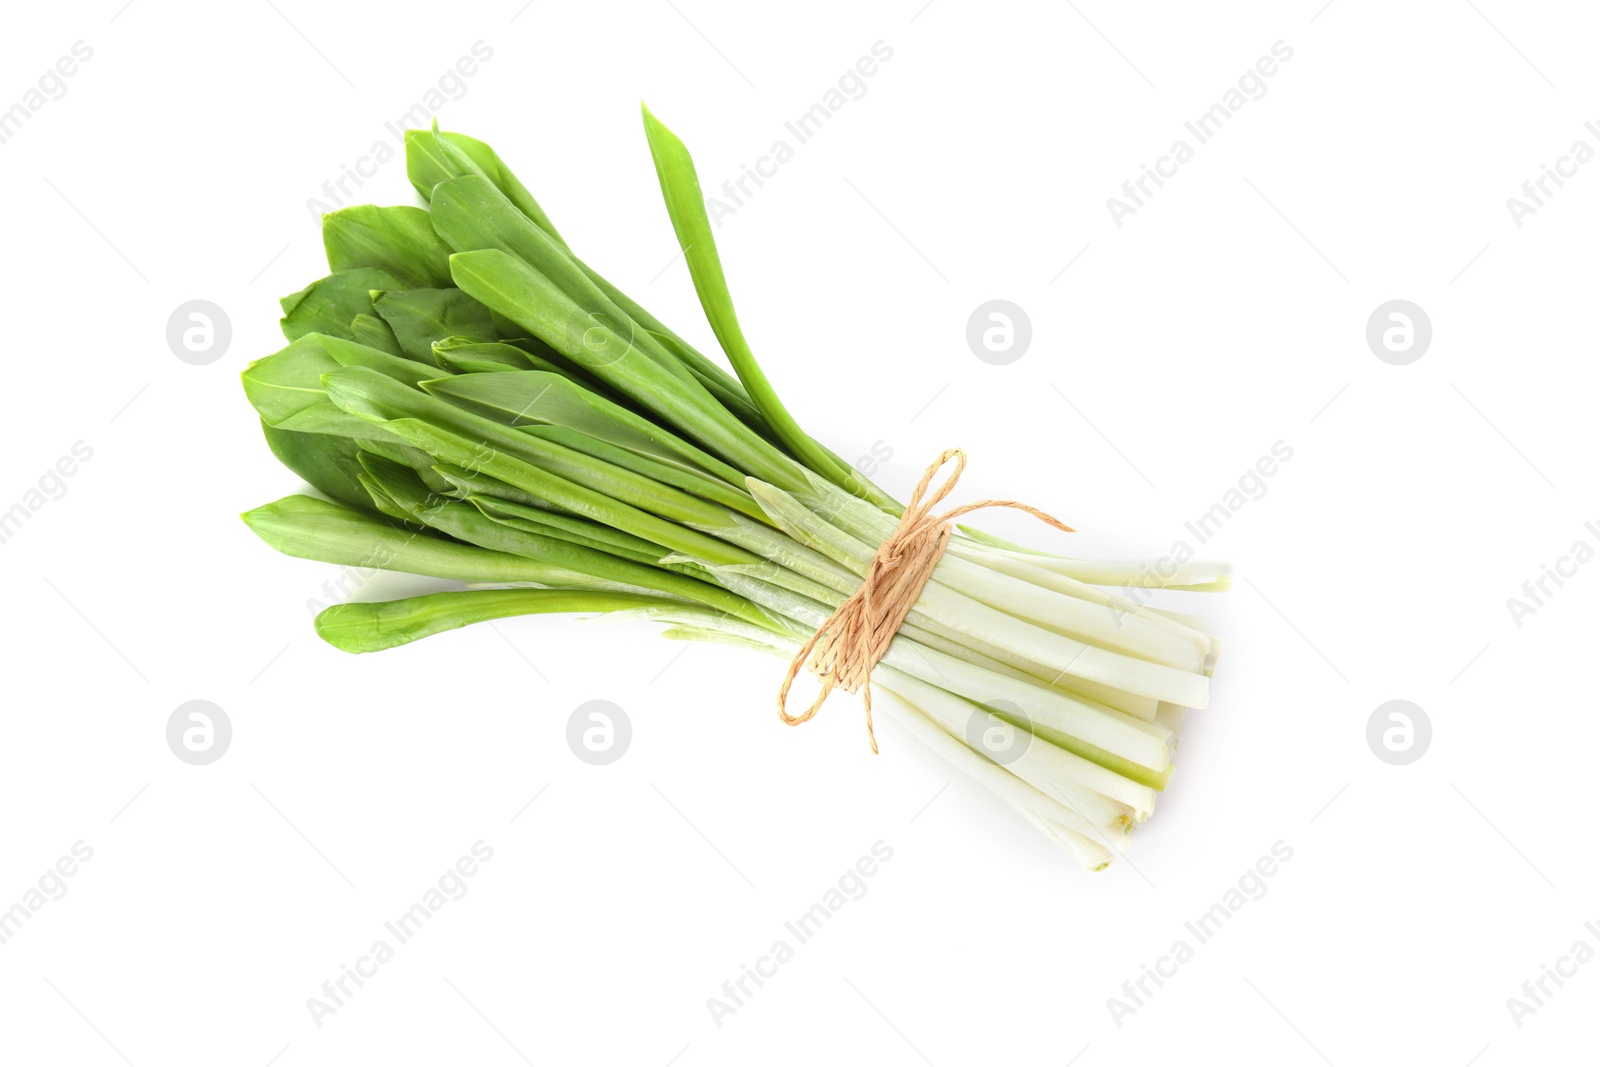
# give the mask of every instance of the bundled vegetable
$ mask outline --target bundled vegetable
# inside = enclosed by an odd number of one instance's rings
[[[557,611],[658,619],[672,638],[727,642],[809,661],[825,682],[892,693],[896,719],[1092,869],[1106,866],[1167,785],[1183,709],[1204,707],[1218,644],[1198,619],[1148,606],[1148,588],[1224,589],[1221,570],[1191,563],[1158,580],[1145,567],[1030,551],[948,521],[915,498],[911,512],[805,433],[783,405],[757,363],[734,312],[692,162],[683,144],[646,111],[645,126],[665,201],[703,309],[735,373],[730,375],[575,256],[530,194],[487,143],[435,129],[407,133],[407,174],[428,208],[360,206],[326,215],[324,237],[331,274],[282,301],[288,347],[249,366],[242,379],[274,454],[329,499],[293,495],[243,516],[262,540],[290,556],[446,578],[467,588],[390,602],[336,604],[316,618],[318,634],[347,652],[376,651],[478,621]],[[907,577],[899,557],[919,554],[929,574]]]

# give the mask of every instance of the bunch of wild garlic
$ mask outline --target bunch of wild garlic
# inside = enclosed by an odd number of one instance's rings
[[[428,207],[350,207],[323,219],[330,275],[282,301],[288,347],[249,366],[243,380],[274,454],[327,498],[293,495],[243,516],[258,536],[288,555],[452,579],[471,588],[388,602],[337,604],[316,618],[318,634],[348,652],[376,651],[477,621],[548,612],[615,613],[659,619],[672,637],[724,641],[790,656],[862,582],[878,547],[894,530],[901,505],[799,429],[756,362],[733,310],[691,159],[680,141],[646,111],[645,126],[668,209],[706,315],[735,375],[711,361],[575,256],[530,194],[486,143],[437,129],[407,134],[407,174]],[[1142,568],[1029,551],[963,527],[953,538],[870,679],[898,699],[894,715],[912,732],[979,780],[1089,867],[1105,867],[1166,786],[1183,709],[1204,707],[1217,644],[1198,620],[1138,603],[1113,589],[1154,584]],[[1154,585],[1194,590],[1224,588],[1224,573],[1191,564]]]

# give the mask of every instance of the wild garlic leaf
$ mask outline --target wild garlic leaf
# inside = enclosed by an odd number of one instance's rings
[[[362,313],[355,316],[352,321],[350,330],[351,338],[357,342],[396,356],[404,355],[393,332],[383,320],[370,313]]]
[[[393,289],[377,294],[372,301],[374,312],[392,329],[404,357],[434,366],[433,343],[455,335],[467,335],[493,340],[499,336],[488,309],[457,288]]]
[[[809,467],[860,496],[869,492],[851,469],[842,466],[804,432],[787,411],[753,355],[738,323],[691,155],[682,141],[643,107],[642,111],[648,140],[666,206],[705,315],[751,399],[764,418],[791,452]]]
[[[279,429],[262,422],[262,430],[270,449],[279,461],[314,488],[336,501],[363,511],[372,511],[370,499],[359,483],[360,467],[358,459],[359,445],[351,439],[318,433],[303,433]]]
[[[538,422],[567,427],[693,473],[710,473],[742,489],[743,474],[705,451],[665,431],[635,413],[589,391],[558,374],[540,371],[506,372],[464,375],[422,383],[424,390],[511,426]]]
[[[427,211],[413,206],[391,206],[359,205],[324,214],[322,221],[322,236],[330,270],[336,272],[365,268],[380,269],[402,281],[406,287],[441,287],[450,285],[448,260],[451,250],[436,234]]]
[[[535,225],[565,248],[565,243],[533,197],[488,144],[462,134],[442,133],[435,130],[411,130],[406,133],[406,154],[408,178],[421,196],[430,202],[438,185],[452,178],[475,174],[489,181]]]
[[[386,271],[374,268],[360,268],[334,273],[281,300],[283,315],[281,327],[287,339],[293,341],[309,333],[321,333],[353,339],[352,323],[357,315],[372,314],[371,292],[375,290],[406,289],[405,282]]]
[[[336,504],[296,494],[245,513],[241,518],[262,540],[283,554],[346,566],[382,569],[464,581],[538,581],[544,570],[530,561],[433,536],[418,536],[417,532]]]
[[[283,349],[248,366],[241,376],[247,397],[265,422],[277,425],[304,408],[327,402],[322,375],[339,368],[339,364],[328,354],[320,335],[310,334],[295,340]]]
[[[429,636],[481,622],[524,615],[548,613],[600,613],[622,610],[673,607],[679,602],[663,597],[605,589],[606,583],[594,581],[588,589],[503,589],[452,591],[377,603],[348,603],[331,606],[318,615],[314,624],[320,637],[343,652],[362,653],[393,648]]]

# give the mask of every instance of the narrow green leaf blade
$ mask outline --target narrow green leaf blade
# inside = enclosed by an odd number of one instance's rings
[[[858,495],[882,504],[881,493],[862,483],[851,469],[841,466],[800,428],[781,402],[750,349],[735,313],[692,158],[681,140],[655,118],[646,107],[641,110],[656,172],[674,229],[685,256],[701,305],[715,334],[754,404],[790,452],[818,474]]]
[[[602,613],[620,610],[677,606],[675,601],[636,594],[596,590],[547,590],[507,589],[439,593],[379,603],[351,603],[335,605],[321,612],[314,623],[318,634],[331,645],[349,653],[364,653],[397,647],[425,637],[480,622],[526,615],[553,613]]]

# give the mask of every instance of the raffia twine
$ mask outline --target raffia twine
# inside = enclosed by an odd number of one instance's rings
[[[859,588],[820,626],[792,660],[778,695],[779,716],[786,725],[797,726],[813,718],[835,688],[862,693],[869,742],[874,755],[878,752],[873,726],[870,676],[914,606],[944,552],[952,533],[952,520],[971,512],[994,507],[1017,508],[1069,534],[1073,529],[1039,509],[1015,500],[990,499],[963,505],[937,515],[932,510],[951,493],[965,469],[968,458],[963,450],[955,448],[944,451],[926,470],[912,494],[897,528],[879,547]],[[807,667],[821,680],[821,689],[813,704],[798,717],[788,713],[788,692],[802,669]],[[936,474],[953,458],[956,470],[924,501]]]

